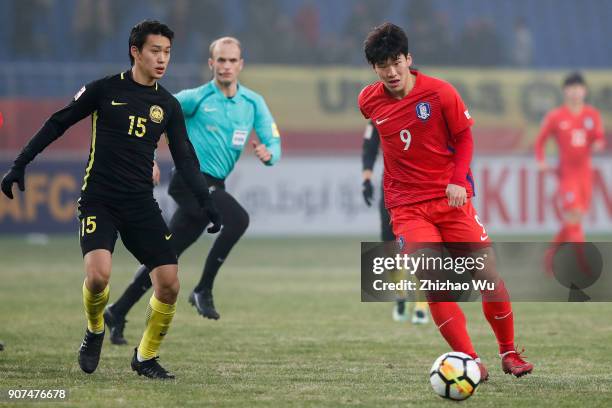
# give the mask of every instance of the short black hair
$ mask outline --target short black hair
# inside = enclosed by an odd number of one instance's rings
[[[137,47],[140,52],[142,48],[146,41],[148,34],[161,35],[169,39],[171,44],[175,33],[166,25],[156,20],[144,20],[133,27],[130,34],[128,52],[131,64],[134,65],[134,59],[131,53],[131,47],[133,46]]]
[[[565,78],[563,82],[563,87],[565,87],[573,85],[581,85],[586,86],[586,82],[582,74],[581,73],[576,71],[571,73],[567,76]]]
[[[385,22],[371,30],[364,43],[365,56],[368,62],[373,66],[384,63],[390,58],[395,59],[401,55],[408,55],[408,39],[406,33],[398,26],[389,22]]]

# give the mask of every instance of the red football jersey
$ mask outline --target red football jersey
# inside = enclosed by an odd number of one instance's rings
[[[554,136],[559,149],[559,169],[562,175],[568,175],[582,169],[590,169],[591,163],[591,146],[597,140],[604,140],[604,131],[599,112],[593,106],[585,105],[580,113],[574,114],[564,105],[549,112],[545,117],[535,143],[536,156],[538,160],[544,160],[544,146],[548,137]]]
[[[393,98],[386,90],[382,82],[377,82],[367,86],[361,91],[358,100],[360,110],[366,118],[371,118],[379,133],[384,159],[384,192],[386,208],[409,204],[446,196],[446,188],[454,172],[454,142],[453,137],[471,126],[473,121],[463,101],[453,86],[442,80],[425,75],[417,71],[410,72],[417,77],[414,86],[407,96],[400,100]],[[469,170],[464,185],[470,198],[473,194],[473,179]]]

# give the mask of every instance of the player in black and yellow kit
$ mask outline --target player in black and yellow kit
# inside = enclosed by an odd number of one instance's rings
[[[158,205],[153,196],[152,172],[154,152],[161,135],[165,132],[176,168],[213,224],[207,231],[216,233],[221,228],[219,215],[210,198],[205,178],[199,170],[199,162],[187,137],[182,110],[177,100],[156,82],[164,75],[168,64],[173,33],[166,25],[156,21],[144,21],[132,28],[129,41],[130,70],[89,83],[80,90],[69,105],[52,115],[19,155],[1,183],[3,193],[12,199],[12,184],[16,183],[23,192],[25,167],[46,147],[74,124],[87,116],[92,116],[92,136],[90,152],[78,207],[79,233],[86,274],[82,292],[88,326],[77,356],[81,369],[87,373],[93,373],[98,365],[105,329],[103,312],[108,300],[112,253],[119,233],[126,248],[141,262],[149,268],[154,290],[148,306],[145,331],[132,359],[131,366],[138,374],[153,378],[175,378],[156,361],[160,344],[173,318],[179,288],[177,258],[171,242],[172,237],[163,219]]]

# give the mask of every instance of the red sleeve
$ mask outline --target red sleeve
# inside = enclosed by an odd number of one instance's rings
[[[366,86],[368,87],[363,88],[358,97],[358,105],[360,110],[362,114],[366,119],[370,119],[370,113],[367,104],[368,97],[370,94],[370,86]]]
[[[451,135],[457,135],[473,125],[474,121],[471,117],[467,108],[456,89],[449,84],[447,84],[440,90],[439,94],[441,99],[442,112]]]
[[[453,137],[455,150],[453,160],[455,164],[455,169],[453,175],[450,180],[450,183],[466,187],[467,181],[467,177],[469,170],[473,152],[473,139],[471,129],[468,127],[461,132]]]
[[[553,133],[554,125],[554,119],[552,113],[548,113],[543,120],[541,126],[540,130],[536,138],[535,145],[534,144],[536,159],[539,163],[544,160],[544,148],[547,138]]]
[[[597,141],[601,141],[605,143],[606,141],[605,136],[605,132],[602,120],[601,119],[600,113],[596,110],[594,112],[594,140]]]

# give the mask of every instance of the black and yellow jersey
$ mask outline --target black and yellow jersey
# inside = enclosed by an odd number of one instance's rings
[[[81,88],[69,105],[52,115],[24,149],[16,160],[14,165],[25,167],[38,153],[75,123],[91,115],[92,125],[91,145],[82,187],[81,196],[114,199],[121,199],[138,195],[151,195],[153,190],[152,169],[155,149],[162,134],[166,133],[171,153],[177,169],[199,199],[208,195],[206,183],[199,170],[199,164],[187,135],[182,111],[179,103],[170,93],[157,83],[151,86],[142,85],[134,81],[130,70],[119,74],[94,81]]]

